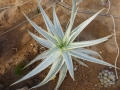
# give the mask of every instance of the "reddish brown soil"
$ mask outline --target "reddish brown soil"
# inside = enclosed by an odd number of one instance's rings
[[[38,35],[42,37],[42,36],[38,34],[28,22],[23,24],[16,28],[11,31],[4,34],[3,33],[11,29],[26,20],[22,13],[20,12],[22,11],[28,15],[26,16],[32,17],[36,15],[37,4],[36,0],[32,0],[26,4],[21,6],[17,6],[29,0],[0,0],[0,8],[6,7],[10,7],[10,8],[2,10],[0,10],[0,82],[2,82],[5,86],[5,90],[15,90],[28,84],[31,86],[35,85],[43,80],[43,79],[47,74],[49,70],[49,68],[43,71],[37,75],[31,78],[16,85],[10,87],[10,83],[11,84],[19,79],[25,75],[35,67],[35,66],[40,63],[36,63],[25,70],[23,72],[21,76],[19,77],[14,74],[15,67],[21,62],[24,61],[24,64],[26,64],[32,60],[32,59],[40,53],[45,50],[45,48],[37,43],[33,38],[31,38],[27,31],[28,30],[29,30]],[[88,64],[89,68],[84,67],[74,62],[74,67],[77,67],[77,70],[75,72],[75,81],[73,81],[69,75],[68,73],[67,75],[59,90],[120,90],[120,80],[119,78],[115,85],[107,88],[105,88],[101,86],[97,78],[98,73],[103,69],[109,69],[113,71],[115,70],[113,68],[111,69],[108,67],[88,62],[85,62]],[[108,35],[113,33],[113,23],[111,18],[109,17],[98,16],[94,21],[87,26],[79,36],[79,40],[88,40],[100,38]],[[98,52],[101,54],[104,60],[112,64],[114,64],[115,59],[117,52],[116,46],[114,40],[113,36],[107,42],[97,45],[90,47],[89,48]],[[79,9],[81,10],[88,11],[98,11],[104,7],[100,5],[100,0],[83,0],[83,2],[79,5]],[[56,7],[57,14],[64,30],[65,30],[68,21],[70,17],[70,10],[67,9],[57,4]],[[110,0],[111,2],[111,8],[109,13],[113,15],[120,16],[120,1],[118,0]],[[45,85],[33,90],[54,90],[54,88],[56,84],[58,79],[58,74],[56,78]],[[82,13],[78,13],[74,24],[73,28],[78,25],[91,16],[92,15]],[[39,15],[33,19],[33,21],[43,28],[46,29],[46,27],[41,15]],[[44,9],[46,9],[52,5],[55,1],[56,0],[41,0],[42,1],[41,3]],[[115,20],[116,24],[117,38],[118,44],[120,47],[120,36],[119,38],[120,29],[119,22],[120,24],[120,19],[116,18]],[[46,11],[52,21],[52,10],[51,8]],[[71,0],[64,0],[65,3],[70,5],[71,4]],[[119,68],[120,62],[120,56],[118,59],[117,65]],[[106,8],[103,12],[104,14],[107,10],[108,6],[108,3],[105,7]],[[118,69],[118,76],[120,76],[120,72]]]

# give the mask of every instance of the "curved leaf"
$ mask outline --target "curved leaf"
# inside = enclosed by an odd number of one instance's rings
[[[106,37],[94,40],[84,41],[79,42],[75,42],[71,43],[68,47],[67,45],[67,49],[72,49],[84,47],[95,45],[106,41],[107,39],[108,41],[108,37],[109,38],[113,35],[108,35],[110,36],[106,36]]]
[[[74,80],[74,75],[73,64],[72,59],[68,51],[63,51],[62,54],[64,59],[67,66],[67,68],[69,72],[69,73],[73,80]]]
[[[88,65],[79,60],[75,57],[73,57],[73,61],[74,60],[78,63],[83,66],[88,67]]]
[[[69,36],[73,25],[75,17],[77,13],[77,10],[75,13],[76,8],[76,4],[75,0],[72,0],[72,10],[71,15],[70,22],[66,31],[64,38],[65,41]]]
[[[44,59],[46,56],[47,58],[47,56],[50,51],[51,50],[46,50],[48,51],[44,51],[44,52],[40,54],[29,63],[22,69],[24,69],[31,65],[39,60]]]
[[[60,52],[59,51],[54,53],[53,53],[49,55],[46,59],[41,62],[41,64],[40,64],[34,69],[29,73],[19,80],[12,84],[13,85],[18,83],[31,77],[37,74],[46,68],[50,65],[57,59],[58,59],[59,55],[60,57]]]
[[[34,86],[31,88],[30,89],[36,88],[41,86],[45,84],[49,81],[57,74],[64,62],[62,58],[63,57],[60,58],[54,62],[49,72],[43,81],[39,84],[35,86]]]
[[[57,87],[56,85],[55,90],[59,90],[58,89],[62,83],[67,73],[67,67],[65,63],[64,63],[60,70],[59,79],[57,83]]]
[[[56,14],[54,6],[53,7],[53,13],[54,25],[56,30],[58,34],[61,39],[62,40],[64,36],[64,34],[60,23]]]
[[[48,30],[50,31],[48,32],[51,32],[53,36],[59,37],[59,34],[53,25],[51,21],[45,12],[40,4],[40,2],[38,2],[38,5],[39,7],[44,20]]]
[[[37,25],[32,21],[23,13],[26,18],[33,27],[41,34],[47,39],[49,40],[56,45],[57,43],[56,39],[50,34]]]
[[[69,43],[73,42],[75,39],[80,33],[92,20],[102,11],[103,11],[103,9],[101,10],[91,17],[85,21],[77,27],[72,31],[69,39]]]
[[[27,32],[39,43],[44,46],[48,48],[51,48],[55,46],[49,41],[39,37],[29,31]]]
[[[87,49],[83,48],[76,48],[78,49],[74,49],[74,50],[88,55],[92,55],[97,56],[102,60],[103,60],[102,56],[98,53],[92,50]]]
[[[108,66],[115,67],[113,65],[99,59],[95,58],[94,58],[83,53],[78,52],[74,50],[71,50],[70,53],[72,56],[82,59],[88,61],[100,64]]]

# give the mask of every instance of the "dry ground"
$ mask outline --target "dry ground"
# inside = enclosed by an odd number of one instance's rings
[[[47,75],[49,68],[45,70],[37,75],[31,78],[16,85],[10,87],[10,84],[14,82],[22,77],[27,73],[33,69],[38,63],[36,63],[25,70],[23,71],[22,75],[18,77],[14,73],[15,68],[20,62],[24,61],[24,64],[26,64],[32,60],[33,58],[46,49],[42,46],[37,43],[33,38],[31,38],[27,31],[27,29],[38,35],[42,37],[42,36],[37,33],[31,25],[27,22],[23,24],[9,32],[5,34],[2,34],[5,32],[11,29],[26,20],[22,13],[20,12],[22,11],[28,15],[26,16],[32,17],[38,14],[37,9],[37,4],[36,0],[32,0],[29,2],[21,6],[18,6],[29,0],[0,0],[0,8],[8,7],[10,7],[6,9],[0,10],[0,82],[1,82],[6,86],[4,90],[14,90],[28,84],[32,86],[42,81],[45,76]],[[117,81],[115,85],[107,88],[102,87],[99,82],[97,78],[98,73],[103,69],[109,69],[113,71],[115,70],[105,66],[104,66],[88,62],[84,62],[88,64],[89,68],[84,67],[76,63],[74,63],[74,67],[76,67],[75,74],[75,81],[73,81],[69,75],[68,73],[67,76],[59,89],[60,90],[120,90],[120,79]],[[113,33],[113,23],[111,17],[107,17],[99,16],[98,17],[94,19],[94,21],[87,26],[79,36],[79,40],[90,40],[100,38],[108,35]],[[104,60],[112,64],[114,64],[115,58],[117,53],[115,52],[117,51],[116,47],[113,36],[106,42],[95,46],[89,47],[89,48],[98,52],[101,54]],[[100,3],[100,0],[83,0],[83,2],[79,5],[79,9],[85,11],[96,12],[103,8]],[[56,11],[63,28],[65,30],[68,21],[70,17],[70,10],[67,9],[58,4],[56,4]],[[111,2],[111,8],[109,13],[113,15],[120,16],[120,1],[118,0],[110,0]],[[56,78],[45,85],[33,90],[53,90],[56,84],[58,79],[58,74]],[[78,13],[74,24],[73,28],[78,25],[91,16],[91,14]],[[46,27],[41,15],[39,15],[33,19],[33,21],[43,28],[46,29]],[[119,18],[115,18],[116,25],[117,37],[118,44],[120,47],[120,33],[119,35],[120,29],[120,25],[119,27],[120,20]],[[46,9],[52,5],[56,1],[54,0],[42,0],[41,4],[42,4],[43,8]],[[46,11],[52,21],[52,10],[51,8]],[[71,0],[64,0],[64,3],[67,4],[71,5]],[[108,4],[106,4],[105,9],[102,13],[106,13],[106,12],[108,8]],[[117,65],[119,68],[120,62],[120,56],[118,59]],[[118,71],[118,75],[120,76],[120,71]]]

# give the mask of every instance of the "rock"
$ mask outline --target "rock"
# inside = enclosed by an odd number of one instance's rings
[[[105,76],[108,76],[108,74],[106,73],[102,74]]]
[[[104,70],[105,73],[106,71],[106,73],[110,71],[106,70]]]
[[[99,73],[100,76],[102,76],[102,73]]]
[[[36,47],[33,48],[34,53],[38,53],[38,51]]]
[[[115,85],[115,82],[112,82],[112,85]]]
[[[100,73],[104,73],[104,69],[103,71]]]
[[[103,79],[106,80],[107,80],[107,77],[104,76]]]
[[[105,80],[108,82],[110,82],[110,79]]]
[[[108,75],[108,78],[112,80],[116,79],[115,78],[115,75]]]
[[[104,80],[103,82],[106,83],[108,82]]]
[[[110,80],[109,85],[112,85],[112,81],[111,82]]]
[[[100,82],[103,82],[105,80],[101,79],[100,78]]]
[[[96,77],[99,79],[102,77],[98,76]]]
[[[108,86],[109,84],[110,83],[106,83],[104,84]]]

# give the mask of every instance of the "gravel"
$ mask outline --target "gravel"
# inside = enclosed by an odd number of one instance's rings
[[[103,85],[105,87],[111,87],[109,86],[115,85],[116,80],[115,75],[112,71],[106,70],[102,70],[103,71],[99,72],[99,75],[97,77],[99,80],[102,86]]]

